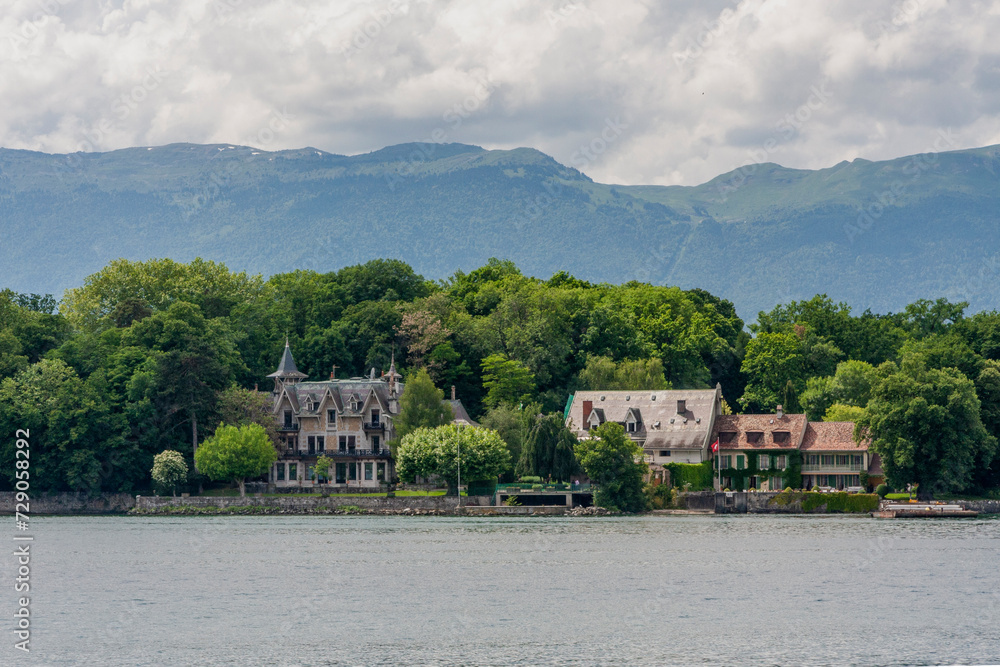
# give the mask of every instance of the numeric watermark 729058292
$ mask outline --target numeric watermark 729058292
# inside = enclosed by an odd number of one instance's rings
[[[30,652],[30,599],[28,595],[30,591],[30,564],[32,536],[27,534],[29,528],[30,490],[30,429],[18,429],[15,434],[16,441],[15,456],[15,516],[14,555],[17,564],[14,591],[21,595],[17,600],[17,610],[14,615],[15,626],[13,631],[16,639],[14,646],[21,651]]]

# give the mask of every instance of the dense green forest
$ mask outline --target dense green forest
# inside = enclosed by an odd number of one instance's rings
[[[570,393],[579,388],[704,388],[720,384],[729,410],[767,412],[781,402],[787,412],[806,411],[812,419],[855,420],[881,454],[890,480],[931,485],[940,491],[985,492],[998,486],[1000,464],[994,458],[1000,427],[1000,312],[967,313],[965,302],[917,301],[896,314],[859,313],[824,296],[778,305],[747,327],[730,302],[704,292],[632,282],[620,285],[590,283],[561,272],[546,280],[526,276],[512,262],[496,260],[438,282],[426,280],[400,260],[378,260],[328,273],[297,271],[262,279],[207,261],[117,260],[56,301],[55,297],[0,291],[0,427],[6,435],[0,446],[0,487],[12,489],[14,479],[14,432],[30,428],[32,490],[147,491],[154,454],[175,448],[191,460],[193,441],[203,441],[256,385],[266,392],[287,337],[302,371],[314,378],[357,376],[387,369],[392,355],[406,377],[424,369],[439,389],[453,385],[473,416],[505,436],[519,474],[544,474],[537,442],[549,437],[564,452],[572,449],[553,414],[560,416]]]

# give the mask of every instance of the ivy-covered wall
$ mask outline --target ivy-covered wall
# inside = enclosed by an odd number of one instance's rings
[[[714,465],[712,461],[707,461],[700,464],[671,463],[664,466],[670,473],[671,487],[683,488],[686,482],[691,484],[690,491],[710,490],[714,488]]]
[[[762,478],[777,477],[782,477],[782,488],[801,488],[802,480],[801,472],[802,466],[802,454],[796,449],[771,449],[763,451],[755,450],[742,451],[734,450],[723,455],[732,455],[733,467],[721,469],[720,476],[732,478],[732,491],[748,491],[748,481],[750,477],[757,476]],[[771,467],[763,470],[758,467],[758,454],[769,454]],[[775,467],[775,458],[779,455],[787,456],[787,467],[783,470]],[[744,455],[747,466],[743,469],[736,469],[737,455]]]

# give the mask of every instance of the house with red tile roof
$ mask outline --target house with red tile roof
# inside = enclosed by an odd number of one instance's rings
[[[721,488],[740,490],[752,489],[767,490],[779,490],[793,484],[798,485],[799,450],[807,428],[807,420],[805,414],[784,414],[780,409],[774,414],[757,414],[723,415],[717,419],[714,437],[718,439],[719,445],[717,480]]]
[[[868,440],[859,443],[854,440],[854,422],[810,422],[807,427],[801,448],[802,458],[802,484],[805,489],[822,488],[857,491],[862,489],[862,472],[867,476],[874,463],[873,456],[868,450]]]
[[[720,444],[716,463],[718,489],[776,491],[786,487],[812,489],[862,490],[862,473],[868,476],[867,485],[881,483],[881,468],[877,457],[868,451],[868,441],[854,442],[854,424],[850,422],[809,422],[804,414],[785,414],[779,405],[775,414],[721,415],[716,421],[713,436]]]

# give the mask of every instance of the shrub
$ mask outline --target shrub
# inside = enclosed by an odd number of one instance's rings
[[[674,507],[676,504],[678,493],[677,489],[671,487],[670,485],[664,484],[654,485],[650,484],[645,487],[645,491],[650,509],[668,509]]]
[[[878,485],[876,489],[876,493],[879,497],[884,499],[888,493],[888,489],[887,485],[883,483]]]
[[[773,497],[770,502],[779,506],[786,506],[802,499],[803,494],[792,490],[793,489],[788,488]]]
[[[539,483],[537,483],[532,485],[531,489],[534,491],[542,491],[543,489],[543,485]]]
[[[825,506],[825,511],[829,513],[864,513],[874,511],[878,508],[878,496],[873,494],[850,494],[845,492],[829,493],[808,492],[803,494],[803,511],[810,512]]]
[[[530,484],[538,484],[542,482],[542,478],[539,476],[521,476],[518,481],[523,483]]]

